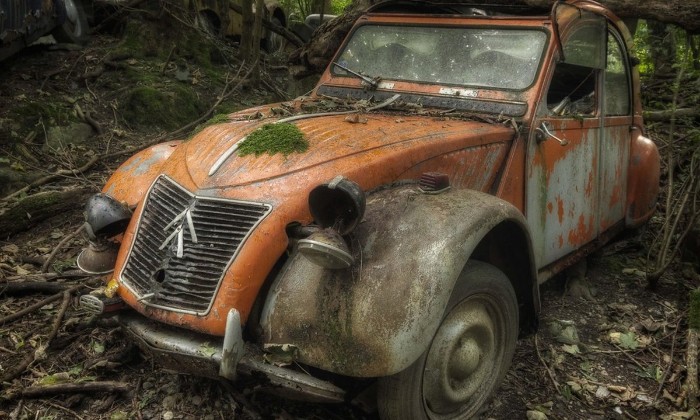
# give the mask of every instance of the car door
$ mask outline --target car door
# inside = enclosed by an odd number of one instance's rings
[[[603,79],[602,100],[603,125],[599,156],[599,171],[600,175],[599,190],[599,234],[618,224],[624,219],[626,210],[627,184],[627,177],[629,162],[631,131],[633,124],[631,97],[631,81],[628,56],[620,35],[611,28],[608,32],[606,68],[602,75]]]
[[[606,22],[602,17],[588,13],[581,13],[581,18],[567,31],[562,43],[563,58],[549,64],[549,85],[538,104],[530,135],[527,158],[528,166],[526,185],[526,214],[531,230],[536,258],[540,269],[558,260],[595,239],[599,230],[600,220],[598,212],[602,191],[599,184],[600,149],[602,138],[606,134],[603,128],[600,102],[601,96],[601,74],[605,67]]]

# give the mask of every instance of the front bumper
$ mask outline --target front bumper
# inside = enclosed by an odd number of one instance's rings
[[[239,324],[227,329],[227,336],[222,338],[189,331],[155,322],[133,311],[118,312],[117,318],[124,330],[139,346],[144,352],[152,357],[161,366],[180,372],[215,378],[223,377],[234,379],[236,373],[261,379],[263,389],[290,398],[316,402],[336,403],[345,402],[345,391],[329,382],[321,380],[310,375],[270,364],[263,360],[262,352],[256,347],[248,343],[244,343],[240,334]],[[239,323],[238,318],[229,316],[229,323]]]

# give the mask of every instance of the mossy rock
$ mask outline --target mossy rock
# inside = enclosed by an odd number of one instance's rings
[[[12,108],[10,114],[21,127],[34,127],[40,120],[46,125],[66,125],[77,120],[72,111],[71,107],[66,104],[47,101],[37,101],[33,102],[23,103]]]
[[[164,91],[150,87],[138,87],[131,90],[121,104],[120,110],[127,123],[146,127],[152,126],[164,129],[175,129],[183,126],[199,117],[204,108],[192,90],[182,86],[171,86],[169,91]]]

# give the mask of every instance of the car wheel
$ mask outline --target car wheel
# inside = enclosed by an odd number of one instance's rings
[[[83,44],[87,41],[88,35],[88,27],[87,18],[82,3],[78,0],[63,0],[66,11],[66,17],[65,22],[54,30],[52,34],[57,41],[63,42]]]
[[[384,419],[468,419],[474,417],[499,384],[509,367],[516,344],[518,332],[518,305],[514,290],[507,277],[495,267],[478,261],[471,261],[465,267],[456,284],[440,325],[428,349],[415,363],[405,370],[389,377],[380,378],[378,386],[378,405],[380,417]]]

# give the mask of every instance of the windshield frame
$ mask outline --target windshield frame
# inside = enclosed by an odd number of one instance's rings
[[[404,27],[420,27],[431,28],[472,29],[514,31],[535,31],[543,33],[545,37],[540,52],[538,63],[527,86],[519,88],[487,86],[482,84],[454,83],[438,81],[391,78],[387,77],[386,80],[399,84],[441,86],[465,90],[516,92],[524,92],[532,88],[538,80],[544,64],[552,35],[550,30],[545,26],[532,23],[515,25],[494,21],[493,17],[473,19],[470,15],[471,22],[447,23],[436,23],[433,19],[429,22],[412,22],[406,23],[391,21],[370,20],[356,24],[346,37],[344,41],[338,49],[331,62],[328,73],[332,80],[336,78],[343,79],[358,79],[356,75],[339,73],[332,63],[338,62],[358,30],[366,26],[378,26],[387,27],[391,26]],[[382,74],[362,74],[370,78],[384,78]],[[434,19],[438,16],[429,16]],[[488,19],[489,23],[483,22]],[[358,70],[351,67],[352,70]]]

